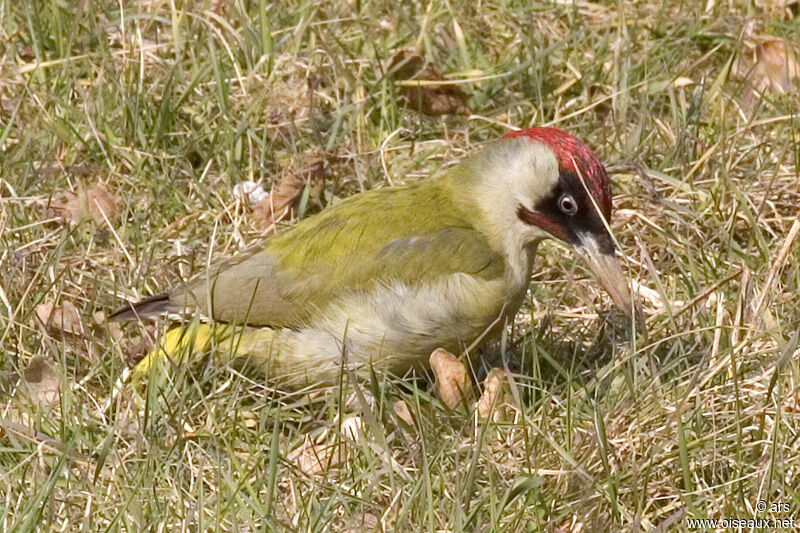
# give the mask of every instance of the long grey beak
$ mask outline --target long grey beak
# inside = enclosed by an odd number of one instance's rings
[[[587,235],[581,237],[580,245],[575,246],[575,251],[586,263],[602,286],[609,294],[617,307],[636,319],[637,327],[646,335],[646,330],[644,316],[639,306],[634,304],[627,280],[620,267],[612,249],[603,251],[595,236]]]

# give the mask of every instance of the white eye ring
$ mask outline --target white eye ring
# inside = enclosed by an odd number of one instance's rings
[[[578,210],[577,204],[573,197],[567,194],[565,194],[560,197],[558,202],[559,208],[563,213],[571,216],[576,214]]]

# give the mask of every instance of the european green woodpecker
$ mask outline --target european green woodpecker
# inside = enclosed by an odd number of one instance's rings
[[[382,188],[355,195],[267,239],[263,245],[210,268],[206,273],[164,293],[127,306],[110,317],[117,320],[159,315],[200,316],[203,320],[173,328],[139,367],[144,370],[158,357],[181,351],[195,353],[211,348],[249,359],[263,368],[268,377],[290,387],[334,382],[343,369],[357,371],[373,368],[401,375],[413,368],[424,368],[432,351],[440,347],[457,354],[476,349],[497,336],[518,311],[529,286],[537,244],[551,237],[578,252],[620,308],[632,310],[628,285],[615,258],[615,247],[607,225],[612,210],[611,193],[605,169],[595,154],[572,135],[552,128],[532,128],[505,135],[438,178],[424,180],[405,187]]]

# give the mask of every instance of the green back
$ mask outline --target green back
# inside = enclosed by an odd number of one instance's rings
[[[404,188],[378,189],[351,197],[269,239],[262,250],[224,263],[212,270],[210,277],[196,280],[174,298],[176,305],[187,304],[182,295],[189,295],[195,304],[206,310],[209,299],[213,301],[215,319],[224,321],[243,320],[250,324],[289,327],[302,324],[337,297],[359,291],[368,291],[377,284],[401,283],[412,287],[432,283],[458,271],[488,280],[504,276],[505,263],[502,257],[491,249],[485,237],[467,221],[468,197],[456,188],[458,181],[446,178],[424,181]],[[213,299],[207,296],[213,286]]]

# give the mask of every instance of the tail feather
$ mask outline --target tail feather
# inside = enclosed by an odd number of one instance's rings
[[[137,319],[143,317],[155,316],[164,314],[168,312],[170,303],[170,298],[169,293],[162,293],[145,299],[135,303],[129,303],[109,315],[108,320],[123,321]]]
[[[276,331],[266,328],[241,328],[226,324],[201,322],[197,319],[191,322],[181,324],[171,328],[159,339],[142,360],[137,363],[133,371],[134,379],[140,379],[147,376],[153,366],[160,362],[170,365],[179,364],[190,364],[211,350],[216,359],[223,361],[238,359],[247,359],[268,374],[271,367],[271,353]]]
[[[200,356],[209,346],[213,338],[218,335],[222,337],[226,334],[227,327],[193,321],[194,322],[174,327],[167,331],[163,338],[158,340],[156,345],[135,366],[133,374],[135,380],[139,380],[147,376],[151,368],[160,361],[177,363],[188,363]]]
[[[314,384],[334,384],[340,373],[342,363],[340,354],[335,351],[328,357],[315,359],[303,349],[310,347],[298,341],[298,333],[290,330],[276,330],[269,328],[238,327],[228,324],[200,322],[197,318],[191,322],[178,325],[168,330],[135,366],[130,379],[139,383],[146,381],[153,368],[163,365],[167,368],[177,365],[192,364],[209,354],[218,362],[240,361],[262,371],[268,381],[280,382],[282,387],[288,389],[299,389]]]

